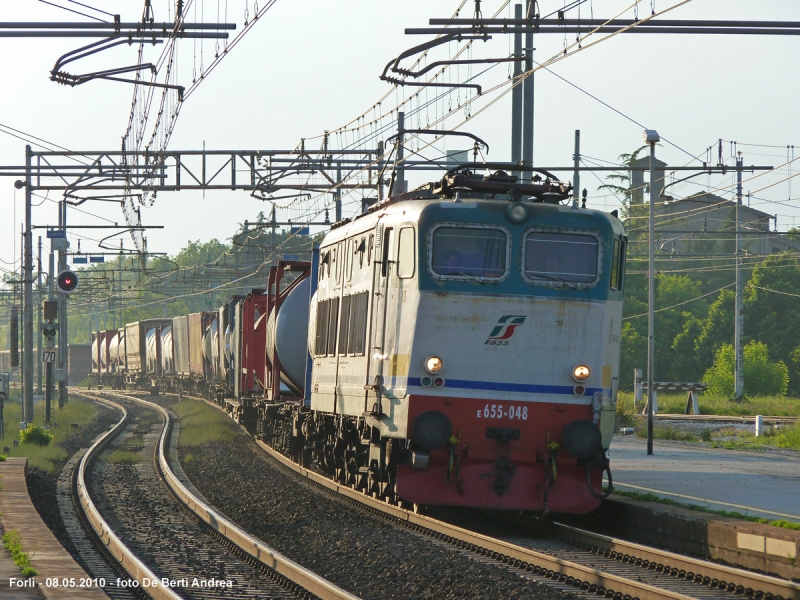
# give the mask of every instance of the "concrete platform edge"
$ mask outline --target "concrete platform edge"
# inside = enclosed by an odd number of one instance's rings
[[[636,542],[722,562],[734,566],[753,570],[800,582],[800,531],[731,518],[655,502],[645,502],[613,494],[597,511],[585,516],[568,518],[562,520]]]
[[[89,577],[64,548],[45,524],[34,507],[29,495],[25,476],[27,469],[27,457],[8,457],[6,461],[0,463],[0,472],[3,476],[0,492],[0,522],[5,531],[18,530],[21,536],[23,548],[30,554],[32,565],[39,574],[34,578],[36,586],[48,600],[75,599],[86,600],[109,598],[101,589],[90,587],[48,587],[45,583],[48,578],[68,581],[73,578],[78,586],[81,579],[87,580]]]

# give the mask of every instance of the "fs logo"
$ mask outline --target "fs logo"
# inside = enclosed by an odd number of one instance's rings
[[[508,345],[508,341],[514,334],[516,328],[524,323],[527,317],[516,315],[505,315],[500,318],[485,342],[486,345]]]

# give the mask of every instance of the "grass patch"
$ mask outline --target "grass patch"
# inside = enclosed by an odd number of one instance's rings
[[[764,435],[756,437],[752,430],[739,430],[723,429],[716,431],[715,435],[724,437],[736,435],[736,439],[730,440],[712,441],[712,447],[734,450],[759,450],[768,447],[774,447],[800,451],[800,423],[792,426],[784,426],[777,430],[767,428]]]
[[[51,444],[43,447],[32,444],[21,444],[14,448],[11,441],[19,438],[18,424],[21,420],[22,408],[20,401],[10,401],[5,403],[5,436],[0,432],[1,445],[10,447],[9,456],[27,457],[29,467],[53,474],[57,473],[67,458],[66,452],[57,446],[75,433],[70,423],[77,423],[80,429],[97,418],[98,406],[90,401],[70,396],[70,400],[62,409],[58,409],[57,401],[52,404],[51,421],[59,423],[59,427],[50,427],[49,432],[54,438]],[[34,422],[39,425],[43,424],[45,408],[43,400],[34,405]]]
[[[654,425],[653,432],[653,439],[668,440],[690,442],[697,442],[698,438],[693,433],[683,431],[671,425]],[[636,436],[642,438],[647,437],[647,430],[646,426],[636,428]]]
[[[106,462],[114,464],[136,464],[144,461],[144,459],[142,455],[135,452],[124,450],[115,450],[110,454],[106,460]]]
[[[754,397],[737,402],[727,398],[700,394],[698,401],[701,414],[731,416],[752,416],[760,414],[770,416],[793,416],[800,417],[800,399],[776,396]],[[658,393],[658,408],[660,414],[683,414],[686,406],[688,393],[678,393],[674,394]],[[619,392],[617,414],[633,414],[633,392]],[[644,407],[642,402],[639,407],[639,412]]]
[[[22,575],[26,577],[34,576],[38,574],[31,564],[29,555],[23,548],[18,530],[11,530],[3,534],[3,543],[5,547],[11,554],[13,561],[21,570]]]
[[[673,426],[654,425],[654,439],[710,443],[712,447],[730,449],[761,449],[765,447],[777,447],[800,451],[800,422],[793,425],[785,425],[776,431],[766,427],[766,435],[755,437],[752,431],[740,429],[715,429],[707,428],[701,431],[699,439],[695,434],[681,431]],[[714,397],[703,394],[699,400],[700,414],[731,416],[752,416],[760,414],[767,416],[800,416],[800,400],[794,398],[774,397],[757,397],[738,402],[719,397]],[[633,393],[619,392],[616,415],[616,427],[636,427],[636,436],[646,437],[646,426],[635,416],[642,408],[641,403],[638,411],[634,411]],[[686,406],[686,394],[659,394],[658,399],[659,414],[683,414]],[[736,436],[736,440],[718,440],[713,438]]]
[[[203,402],[185,399],[181,402],[173,404],[170,409],[180,418],[180,431],[178,441],[178,447],[196,447],[208,442],[218,441],[229,442],[238,440],[238,427],[227,415]]]
[[[800,523],[797,523],[784,520],[771,520],[740,513],[736,511],[716,510],[702,506],[691,504],[686,504],[679,502],[650,493],[646,493],[631,491],[622,491],[615,489],[613,493],[619,495],[645,502],[654,502],[721,516],[731,518],[780,527],[795,530],[800,530]]]
[[[782,427],[775,433],[766,439],[772,439],[778,447],[796,450],[800,450],[800,422],[791,427]]]

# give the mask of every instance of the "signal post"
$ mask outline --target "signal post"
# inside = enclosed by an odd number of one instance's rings
[[[44,343],[42,349],[42,360],[45,365],[45,423],[50,423],[51,419],[52,370],[52,366],[56,360],[55,336],[58,331],[58,324],[53,322],[57,319],[58,309],[58,302],[52,300],[52,283],[50,283],[49,300],[44,303],[44,321],[42,324],[42,333],[44,337]]]

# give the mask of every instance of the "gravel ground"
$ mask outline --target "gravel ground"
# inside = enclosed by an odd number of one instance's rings
[[[229,598],[256,600],[278,599],[286,600],[297,596],[247,562],[239,558],[222,545],[216,536],[190,518],[175,499],[170,496],[158,476],[152,458],[162,427],[162,420],[159,413],[130,402],[117,400],[128,409],[128,422],[118,437],[101,452],[90,473],[90,492],[98,510],[126,546],[160,578],[186,582],[185,586],[173,590],[186,600]],[[123,448],[141,455],[142,461],[134,464],[103,462],[114,450]],[[232,581],[232,588],[204,588],[192,583],[196,580]]]
[[[58,473],[52,474],[44,472],[34,468],[28,468],[26,476],[26,481],[30,497],[41,518],[66,550],[82,564],[79,556],[66,532],[59,510],[57,499],[57,489]],[[80,449],[89,447],[93,439],[119,420],[120,416],[119,411],[98,404],[98,414],[95,420],[77,433],[66,440],[60,445],[66,452],[69,457]]]
[[[570,597],[559,591],[524,579],[501,566],[489,564],[407,530],[366,514],[308,486],[272,461],[243,433],[234,443],[212,442],[191,450],[195,459],[182,465],[191,480],[210,502],[251,533],[294,560],[340,586],[365,599],[407,598],[426,599],[465,599],[534,598],[543,600]]]

